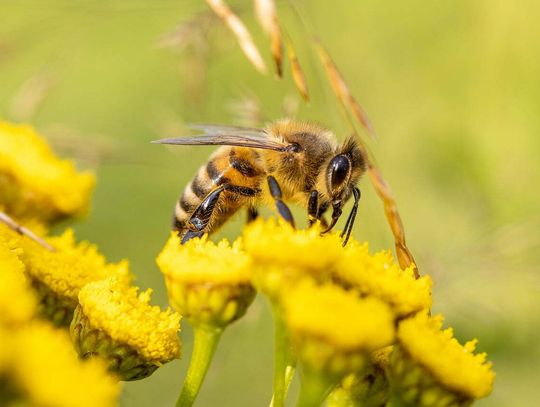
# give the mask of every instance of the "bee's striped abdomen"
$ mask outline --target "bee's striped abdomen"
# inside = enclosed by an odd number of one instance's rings
[[[256,151],[244,148],[232,147],[221,147],[212,155],[206,165],[201,166],[193,180],[185,188],[175,208],[173,223],[173,228],[181,233],[187,228],[187,223],[193,213],[209,193],[219,185],[226,184],[258,190],[261,177],[264,173],[257,163],[259,155]],[[222,224],[240,208],[244,205],[249,198],[230,191],[223,191],[206,231],[213,231]]]

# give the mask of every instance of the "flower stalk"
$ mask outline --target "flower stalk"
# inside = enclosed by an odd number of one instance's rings
[[[209,367],[223,331],[223,329],[212,326],[202,325],[194,326],[194,346],[188,370],[176,407],[191,407],[196,399]]]
[[[274,318],[274,340],[275,354],[273,384],[273,396],[269,407],[283,407],[285,402],[289,386],[294,376],[296,361],[293,354],[288,337],[285,325],[277,305],[272,306]]]
[[[332,378],[321,372],[317,372],[310,369],[303,369],[303,375],[299,398],[297,403],[297,407],[318,407],[322,404],[334,386],[336,381],[331,379]]]

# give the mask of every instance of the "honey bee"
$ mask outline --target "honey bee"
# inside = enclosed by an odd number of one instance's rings
[[[241,208],[247,208],[249,221],[257,217],[257,207],[261,205],[275,205],[280,216],[294,227],[294,219],[286,202],[296,203],[307,208],[309,225],[320,219],[324,227],[323,233],[330,231],[336,224],[341,215],[344,204],[353,196],[354,204],[342,232],[343,244],[347,243],[356,217],[361,192],[356,185],[366,169],[366,156],[354,136],[339,145],[334,134],[328,130],[313,124],[290,120],[280,120],[263,129],[255,128],[208,125],[195,125],[191,127],[203,132],[197,136],[162,139],[153,143],[180,145],[220,145],[205,165],[201,166],[192,181],[185,188],[175,207],[172,225],[182,239],[182,244],[195,237],[213,233]],[[331,220],[328,225],[322,216],[332,206]]]

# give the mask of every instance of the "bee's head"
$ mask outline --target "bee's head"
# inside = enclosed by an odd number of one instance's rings
[[[351,196],[355,188],[357,192],[354,199],[359,200],[359,191],[356,187],[359,179],[366,169],[366,157],[355,138],[350,138],[340,147],[335,156],[330,159],[326,171],[326,182],[327,192],[332,208],[332,221],[327,229],[324,233],[332,229],[341,215],[344,204]]]
[[[366,166],[366,161],[364,155],[355,138],[350,138],[343,144],[335,156],[330,160],[326,170],[326,184],[329,197],[333,206],[339,205],[343,205],[346,200],[351,196],[352,189],[357,183],[361,175],[365,172]]]

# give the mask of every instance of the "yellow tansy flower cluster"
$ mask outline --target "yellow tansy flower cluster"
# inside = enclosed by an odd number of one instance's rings
[[[24,274],[24,265],[17,256],[17,251],[4,237],[0,236],[0,324],[13,326],[18,325],[27,321],[35,314],[37,303],[35,296],[31,291],[27,280]]]
[[[157,263],[165,277],[170,302],[183,316],[195,324],[205,324],[224,327],[243,315],[254,297],[255,292],[251,284],[250,258],[241,248],[241,242],[237,241],[231,246],[225,239],[217,244],[210,241],[205,237],[201,239],[194,239],[181,246],[179,238],[173,234],[157,258]]]
[[[106,374],[105,366],[99,361],[80,362],[77,358],[67,333],[56,329],[44,322],[33,322],[14,332],[7,332],[0,327],[0,377],[2,377],[2,386],[0,390],[0,399],[5,407],[25,405],[40,406],[74,407],[115,406],[120,390],[118,382],[112,377]]]
[[[414,317],[401,322],[398,331],[398,345],[394,350],[390,366],[391,379],[402,401],[411,405],[428,406],[438,400],[447,400],[450,405],[468,405],[475,399],[486,397],[491,391],[495,375],[492,370],[491,363],[487,362],[485,353],[474,354],[476,340],[470,341],[463,346],[453,337],[453,330],[449,328],[442,330],[442,316],[431,317],[425,314],[419,314]]]
[[[16,125],[0,121],[0,209],[19,219],[31,218],[41,220],[48,223],[68,217],[84,214],[87,210],[90,198],[95,182],[94,176],[88,172],[78,173],[71,161],[58,159],[41,136],[36,133],[32,127],[24,125]]]
[[[151,290],[139,293],[137,287],[131,287],[115,278],[104,280],[88,284],[79,293],[79,305],[71,325],[71,333],[79,353],[84,357],[90,354],[100,354],[112,364],[110,370],[120,374],[124,380],[133,380],[148,376],[161,365],[180,356],[180,342],[177,335],[180,327],[180,315],[170,310],[163,311],[157,306],[149,305]]]
[[[21,246],[23,250],[21,257],[26,266],[26,270],[37,293],[40,301],[40,313],[49,318],[59,325],[69,326],[74,310],[78,303],[78,295],[81,289],[88,283],[114,276],[123,281],[128,282],[132,279],[126,260],[119,263],[107,263],[106,259],[98,250],[96,246],[88,242],[76,243],[73,231],[69,229],[59,236],[46,239],[56,250],[52,252],[27,239],[21,239]]]
[[[403,270],[395,262],[392,255],[389,251],[382,251],[370,256],[367,243],[362,245],[355,240],[351,240],[340,256],[339,263],[335,267],[334,275],[341,283],[357,290],[362,294],[374,296],[381,299],[391,306],[398,315],[403,317],[431,307],[432,300],[431,295],[431,277],[425,276],[415,279],[413,267]]]
[[[0,389],[0,402],[3,406],[12,407],[23,405],[41,406],[52,405],[62,407],[96,406],[114,406],[120,391],[117,381],[107,374],[104,365],[98,362],[84,363],[79,361],[67,333],[53,328],[48,322],[36,320],[36,316],[38,301],[26,275],[26,268],[22,260],[21,238],[10,231],[0,228]]]
[[[306,279],[283,294],[284,318],[292,337],[292,341],[296,343],[301,359],[311,367],[319,370],[325,368],[329,371],[342,370],[342,374],[356,371],[362,366],[364,359],[370,352],[391,344],[394,338],[394,316],[388,305],[375,298],[359,299],[355,293],[346,291],[337,286],[329,284],[318,286]]]

